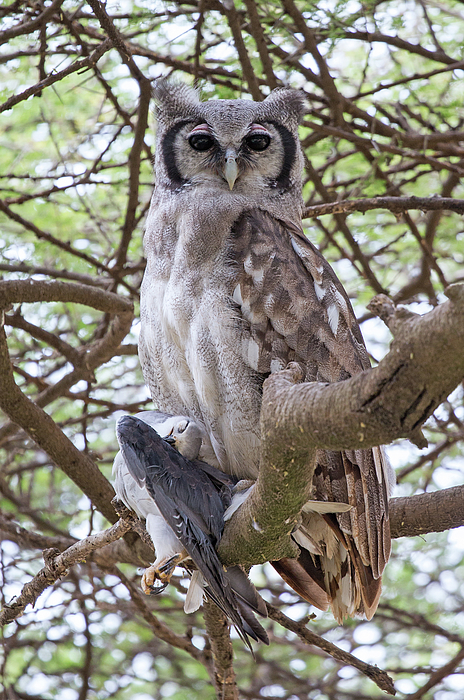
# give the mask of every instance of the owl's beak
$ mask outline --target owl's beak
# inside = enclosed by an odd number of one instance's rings
[[[232,190],[234,186],[236,180],[238,176],[238,169],[236,161],[236,152],[229,148],[226,152],[226,163],[224,169],[224,176],[229,185],[230,190]]]

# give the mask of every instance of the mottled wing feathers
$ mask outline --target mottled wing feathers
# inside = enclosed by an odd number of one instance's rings
[[[299,362],[305,369],[305,380],[333,382],[346,379],[370,367],[368,356],[348,297],[329,265],[298,227],[255,209],[242,215],[234,225],[227,253],[228,262],[236,271],[231,296],[239,311],[237,315],[243,355],[260,376],[282,369],[291,361]],[[347,512],[321,516],[348,554],[340,553],[340,568],[332,573],[326,560],[322,565],[326,578],[323,585],[332,600],[338,596],[347,599],[352,577],[356,579],[350,600],[356,600],[357,610],[371,616],[375,610],[380,592],[380,576],[391,551],[388,518],[388,468],[384,454],[380,448],[340,452],[318,452],[318,461],[313,481],[315,499],[349,503],[353,507]],[[282,564],[280,573],[288,583],[293,579],[295,590],[306,587],[308,600],[324,610],[324,595],[316,574],[321,568],[318,556],[328,559],[323,551],[320,555],[313,553],[311,561],[300,562],[305,572],[288,562]],[[312,584],[303,581],[309,573]]]
[[[349,301],[327,262],[293,225],[284,223],[258,210],[254,210],[243,215],[235,224],[229,241],[228,260],[237,270],[235,286],[231,291],[233,300],[239,305],[243,323],[243,351],[256,371],[264,374],[284,368],[290,361],[300,361],[306,369],[306,380],[335,381],[346,378],[368,367],[369,363]]]

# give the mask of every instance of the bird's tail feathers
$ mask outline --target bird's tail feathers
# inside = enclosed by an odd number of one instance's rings
[[[237,565],[228,567],[224,574],[236,596],[245,604],[255,612],[267,618],[267,609],[264,601],[251,581],[241,567]]]
[[[260,641],[269,646],[269,638],[265,630],[255,617],[252,611],[248,605],[242,601],[238,599],[238,608],[242,621],[244,631],[252,638],[256,641]]]
[[[345,618],[364,615],[369,621],[376,611],[381,591],[381,577],[374,578],[371,566],[364,564],[351,536],[339,531],[336,540],[334,536],[337,525],[332,521],[331,526],[333,542],[328,548],[321,547],[319,552],[314,552],[314,546],[305,547],[305,539],[298,536],[297,540],[300,547],[300,555],[298,559],[285,559],[271,563],[284,580],[307,602],[324,611],[330,606],[335,617],[340,625]],[[330,537],[326,537],[326,542],[330,543]]]
[[[230,589],[227,594],[224,590],[220,595],[209,585],[206,585],[204,589],[205,595],[216,604],[219,608],[230,620],[235,627],[240,637],[253,654],[253,650],[249,638],[249,637],[258,642],[262,641],[267,644],[269,643],[267,635],[264,629],[255,618],[251,609],[238,598],[234,596]]]

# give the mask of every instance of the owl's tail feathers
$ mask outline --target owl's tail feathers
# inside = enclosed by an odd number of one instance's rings
[[[298,559],[282,559],[271,564],[288,585],[306,601],[324,612],[330,607],[338,623],[342,625],[344,618],[364,615],[369,621],[376,611],[381,591],[381,578],[374,578],[371,567],[364,565],[355,546],[350,547],[349,540],[346,548],[340,541],[332,548],[330,557],[326,552],[316,555],[302,546]]]
[[[371,566],[364,564],[353,540],[349,537],[346,537],[349,554],[349,559],[351,563],[351,574],[352,584],[357,591],[355,595],[356,603],[356,608],[353,613],[348,611],[348,616],[359,615],[364,615],[369,620],[373,617],[378,605],[382,588],[380,575],[375,577]]]
[[[248,635],[257,641],[261,641],[266,644],[269,644],[269,639],[267,633],[255,617],[254,612],[267,618],[267,611],[266,604],[245,572],[238,566],[232,566],[225,569],[224,576],[228,581],[232,590],[235,594],[238,610],[243,622],[244,629]]]
[[[302,550],[301,556],[297,559],[284,558],[278,561],[271,562],[273,567],[287,584],[305,600],[312,605],[323,611],[327,610],[330,604],[330,600],[320,576],[321,572],[317,570],[313,560],[307,550]]]

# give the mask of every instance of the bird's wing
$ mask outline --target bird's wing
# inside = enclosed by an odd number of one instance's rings
[[[215,467],[200,460],[192,460],[195,467],[201,470],[206,474],[220,494],[224,509],[227,509],[231,504],[233,500],[233,488],[235,485],[237,480],[233,477],[221,471]]]
[[[248,636],[266,642],[267,636],[263,628],[256,622],[253,628],[240,609],[241,603],[237,598],[215,550],[222,534],[224,507],[222,489],[217,488],[204,470],[185,458],[161,438],[151,426],[132,416],[123,416],[117,423],[117,435],[122,455],[132,476],[140,486],[145,486],[163,517],[180,541],[206,582],[205,592],[232,621],[245,643],[250,646]],[[257,629],[262,631],[257,635]]]
[[[252,210],[245,213],[234,225],[228,251],[229,262],[236,271],[231,303],[236,305],[243,352],[251,367],[264,378],[270,373],[285,368],[290,361],[298,362],[305,372],[305,381],[333,382],[347,379],[371,366],[354,313],[347,295],[328,263],[296,225],[276,219],[261,210]],[[350,555],[362,596],[359,611],[371,616],[377,605],[380,588],[380,577],[390,552],[390,538],[388,518],[389,468],[385,455],[380,448],[339,453],[320,451],[313,480],[315,499],[349,503],[353,507],[348,512],[322,515],[329,529],[336,534]],[[333,599],[342,581],[333,580],[327,593]]]
[[[219,541],[222,534],[224,506],[221,493],[212,482],[205,471],[198,468],[162,439],[149,425],[133,416],[124,416],[118,421],[117,430],[118,439],[124,459],[131,474],[140,486],[144,485],[171,527],[176,531],[176,524],[170,521],[170,509],[178,510],[206,536],[212,538],[215,543]]]
[[[117,496],[127,507],[131,509],[141,518],[146,519],[150,513],[158,516],[159,510],[145,487],[140,485],[133,477],[129,470],[121,452],[118,452],[115,457],[113,465],[113,480],[115,491]]]

